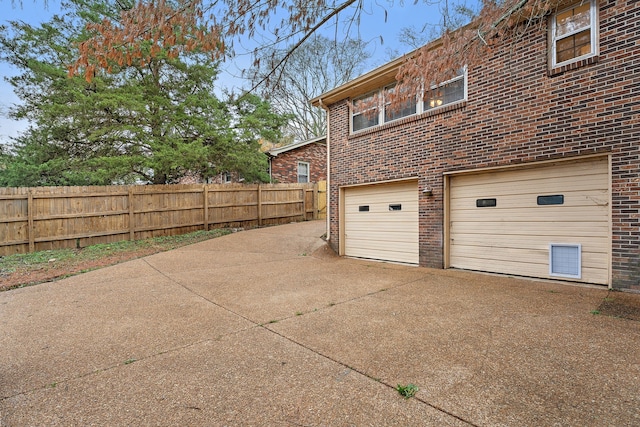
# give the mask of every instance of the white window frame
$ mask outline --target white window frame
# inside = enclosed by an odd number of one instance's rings
[[[228,171],[226,171],[222,173],[222,180],[221,178],[222,183],[227,184],[232,182],[232,177],[230,172]]]
[[[380,104],[379,99],[375,98],[379,96],[379,89],[368,93],[353,100],[353,105],[351,109],[350,120],[350,127],[352,133],[358,132],[374,127],[379,126],[382,122],[383,117],[380,117],[382,108],[380,108]],[[374,125],[362,128],[363,129],[354,130],[353,126],[354,122],[354,118],[357,116],[369,114],[370,110],[377,110],[375,114],[371,114],[372,117],[378,116],[378,123]],[[376,101],[374,105],[362,111],[355,112],[355,104],[359,101],[368,99],[369,98],[374,98]]]
[[[394,87],[396,83],[391,84],[358,97],[353,100],[354,105],[357,101],[372,97],[377,98],[377,102],[369,109],[358,112],[354,112],[354,106],[351,107],[349,125],[350,129],[350,133],[354,134],[378,127],[386,123],[390,123],[408,117],[419,115],[426,112],[437,112],[442,108],[461,103],[466,102],[468,98],[468,79],[467,66],[464,66],[460,75],[441,83],[432,86],[430,90],[449,84],[458,80],[463,79],[464,83],[464,98],[429,109],[424,108],[423,96],[425,91],[421,90],[419,95],[416,98],[416,112],[413,114],[395,118],[385,122],[386,113],[385,111],[388,104],[384,99],[384,92]],[[376,113],[372,115],[377,118],[377,124],[359,129],[354,131],[353,123],[356,116],[364,114],[376,108]]]
[[[584,0],[574,3],[570,6],[558,11],[552,15],[550,23],[551,35],[550,33],[551,51],[551,68],[559,67],[583,60],[592,57],[597,56],[599,52],[598,40],[599,36],[598,11],[598,7],[597,0]],[[561,40],[575,35],[587,29],[590,29],[590,34],[591,52],[562,62],[557,62],[557,43]],[[589,26],[581,27],[561,36],[557,36],[557,30],[556,21],[558,15],[573,9],[588,2],[590,5],[590,22]]]
[[[431,107],[430,109],[424,109],[424,100],[422,96],[420,102],[420,106],[423,111],[436,111],[440,108],[448,106],[467,101],[468,91],[467,66],[463,66],[461,74],[453,78],[439,84],[431,86],[430,90],[435,90],[441,87],[445,86],[458,80],[463,79],[463,90],[464,94],[462,99],[456,100],[449,103],[444,103],[440,105]]]
[[[300,183],[309,183],[310,181],[310,163],[308,162],[299,162],[301,161],[297,162],[297,182]],[[306,166],[306,173],[307,171],[306,180],[305,182],[300,181],[301,174],[300,173],[300,166],[302,165]]]
[[[381,117],[382,123],[387,123],[402,119],[403,118],[418,114],[419,102],[418,104],[417,99],[415,105],[415,111],[414,113],[401,116],[388,120],[387,119],[387,113],[398,113],[393,111],[394,110],[389,111],[388,105],[389,106],[391,102],[385,99],[383,104],[383,108],[381,108]],[[386,93],[392,93],[397,85],[397,83],[395,83],[386,86],[383,90],[383,94],[386,95]],[[414,100],[416,98],[414,95]]]

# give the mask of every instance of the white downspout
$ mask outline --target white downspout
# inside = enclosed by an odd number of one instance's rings
[[[321,98],[319,100],[319,105],[325,110],[327,115],[326,122],[327,122],[326,129],[326,136],[327,158],[326,173],[327,189],[326,195],[327,199],[326,204],[326,241],[330,242],[331,237],[330,226],[330,184],[330,116],[328,107],[324,105]]]

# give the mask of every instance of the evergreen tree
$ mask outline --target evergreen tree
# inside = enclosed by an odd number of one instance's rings
[[[175,182],[187,173],[197,173],[206,178],[224,171],[235,171],[249,181],[266,180],[267,160],[259,150],[259,138],[276,138],[287,119],[272,112],[269,104],[253,96],[222,102],[213,94],[218,65],[210,56],[197,48],[198,37],[189,38],[188,27],[175,27],[174,34],[161,34],[154,40],[139,39],[138,46],[141,51],[154,51],[150,59],[126,54],[90,70],[91,76],[69,75],[68,67],[76,61],[83,43],[94,35],[91,25],[120,16],[122,4],[72,0],[63,14],[38,27],[19,22],[11,22],[9,27],[0,28],[0,57],[21,70],[21,74],[8,80],[23,103],[11,111],[12,118],[29,120],[32,126],[16,140],[0,171],[0,186],[64,185],[101,185],[115,183],[146,182],[159,184]],[[191,44],[188,50],[175,50],[177,41]],[[172,48],[164,48],[168,38]]]

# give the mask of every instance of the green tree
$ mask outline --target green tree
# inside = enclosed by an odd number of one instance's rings
[[[102,67],[91,70],[91,78],[68,74],[68,66],[76,61],[83,43],[94,35],[90,25],[120,16],[122,5],[74,0],[67,7],[66,13],[36,28],[18,21],[0,29],[0,58],[20,69],[22,73],[8,80],[23,103],[9,112],[14,119],[28,119],[32,125],[25,133],[15,140],[4,169],[0,171],[0,185],[11,186],[56,185],[93,185],[136,182],[172,183],[191,171],[206,178],[224,171],[234,171],[251,181],[266,180],[267,160],[259,150],[259,138],[277,138],[286,118],[272,112],[269,104],[254,96],[247,96],[223,102],[213,95],[218,63],[198,48],[202,34],[160,35],[154,40],[140,39],[137,46],[143,52],[154,52],[148,57],[125,53],[118,58],[106,60]],[[188,50],[175,49],[178,42],[191,45]],[[165,48],[164,36],[170,38],[171,48]],[[175,32],[191,31],[191,28],[175,28]]]

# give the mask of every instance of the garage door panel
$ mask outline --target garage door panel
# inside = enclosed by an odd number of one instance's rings
[[[350,249],[356,250],[365,250],[369,249],[377,251],[383,251],[403,253],[411,252],[413,248],[414,242],[394,242],[392,250],[387,243],[383,241],[367,240],[352,240],[350,243]]]
[[[521,184],[533,181],[548,182],[555,179],[574,180],[578,182],[582,182],[586,179],[593,179],[594,172],[599,173],[607,173],[607,161],[598,163],[597,162],[587,162],[568,164],[561,164],[544,166],[532,167],[528,169],[516,169],[491,172],[479,174],[459,175],[455,178],[460,182],[456,185],[460,188],[467,186],[471,186],[475,187],[485,185]]]
[[[498,266],[494,264],[487,264],[486,259],[468,259],[466,269],[504,274],[510,274],[518,276],[539,277],[542,270],[546,265],[546,271],[548,276],[548,264],[543,265],[530,263],[528,264],[523,264],[519,262],[508,261],[504,261]],[[600,268],[591,268],[582,266],[582,276],[590,278],[590,283],[607,285],[608,281],[608,275]],[[560,278],[564,280],[567,278]]]
[[[548,237],[553,237],[562,242],[567,242],[577,236],[569,236],[563,237],[543,235],[537,235],[533,233],[529,235],[515,234],[509,236],[502,241],[492,240],[497,246],[516,248],[527,247],[542,248],[547,249],[551,239]],[[579,238],[584,251],[589,251],[602,253],[606,253],[605,249],[608,242],[608,237],[598,237],[590,236],[587,232]],[[484,234],[456,234],[455,241],[455,246],[477,246],[486,247],[487,241],[491,237]]]
[[[350,254],[347,256],[353,257],[373,260],[380,261],[386,261],[409,264],[415,264],[412,257],[409,257],[406,252],[393,251],[385,250],[381,250],[375,251],[370,248],[352,248]]]
[[[610,225],[608,158],[603,158],[586,161],[518,170],[499,171],[474,175],[452,176],[449,195],[450,221],[449,264],[455,267],[549,278],[549,243],[581,244],[582,280],[594,283],[607,283],[609,275]],[[537,206],[537,196],[560,194],[564,196],[564,204]],[[476,200],[481,198],[496,198],[496,207],[476,207]]]
[[[456,245],[456,250],[451,253],[452,257],[475,258],[486,258],[489,251],[492,259],[502,262],[506,261],[540,265],[543,266],[542,273],[548,273],[548,263],[549,257],[548,246],[543,246],[529,249],[515,248],[507,248],[503,247],[489,248],[478,246],[460,246]],[[591,252],[583,247],[581,260],[583,267],[591,267],[596,268],[603,262],[603,258],[607,254],[600,252]]]
[[[417,229],[413,232],[407,231],[403,228],[398,228],[396,229],[375,230],[367,229],[362,229],[358,230],[350,229],[346,237],[352,240],[356,239],[361,240],[369,240],[373,241],[382,240],[387,240],[392,238],[398,241],[411,242],[417,242],[418,240]]]
[[[570,222],[556,223],[552,221],[542,222],[536,225],[529,222],[511,222],[503,223],[477,222],[468,221],[453,223],[450,230],[452,234],[480,234],[491,236],[499,234],[510,235],[534,235],[557,236],[590,236],[607,237],[608,242],[609,228],[608,224],[602,224],[594,225],[589,222],[580,222],[576,221]],[[560,225],[562,226],[562,232],[559,231]]]
[[[608,215],[608,209],[587,209],[579,207],[569,207],[545,209],[537,209],[537,206],[530,209],[504,209],[480,208],[476,211],[461,210],[456,213],[456,219],[460,221],[466,221],[503,223],[512,221],[529,222],[533,220],[537,222],[566,222],[581,221],[594,222],[607,221]]]
[[[418,206],[417,202],[407,202],[393,201],[399,199],[395,199],[384,203],[374,203],[365,200],[360,203],[355,203],[345,204],[345,213],[350,214],[372,215],[377,214],[386,214],[393,211],[395,215],[401,215],[405,213],[416,213],[418,210]],[[400,204],[400,209],[395,211],[390,209],[390,205],[397,205]],[[360,211],[360,207],[364,206],[369,210],[367,211]]]
[[[498,195],[503,194],[507,195],[530,194],[532,195],[541,193],[564,191],[567,189],[562,185],[563,179],[556,177],[548,177],[542,178],[537,182],[509,180],[508,182],[497,184],[496,183],[477,185],[469,185],[457,187],[456,191],[464,195],[469,189],[473,189],[474,195],[476,192],[487,195]],[[572,190],[577,191],[606,190],[606,187],[602,188],[602,183],[598,178],[583,176],[585,177],[576,177],[576,181]]]
[[[357,257],[414,264],[418,264],[418,192],[417,181],[400,183],[386,184],[347,188],[344,193],[344,205],[345,209],[344,226],[345,255]],[[392,210],[390,205],[394,205]]]
[[[492,207],[482,208],[486,210],[524,208],[551,209],[565,207],[586,207],[601,206],[606,208],[609,202],[608,191],[604,190],[583,190],[581,191],[562,191],[541,193],[540,191],[528,194],[523,193],[510,195],[505,193],[499,194],[489,194],[475,195],[468,197],[456,197],[452,196],[450,205],[451,209],[477,211],[476,201],[479,199],[496,198],[496,206]],[[537,196],[546,195],[555,195],[560,194],[564,196],[564,203],[561,205],[546,205],[541,206],[537,204]]]

